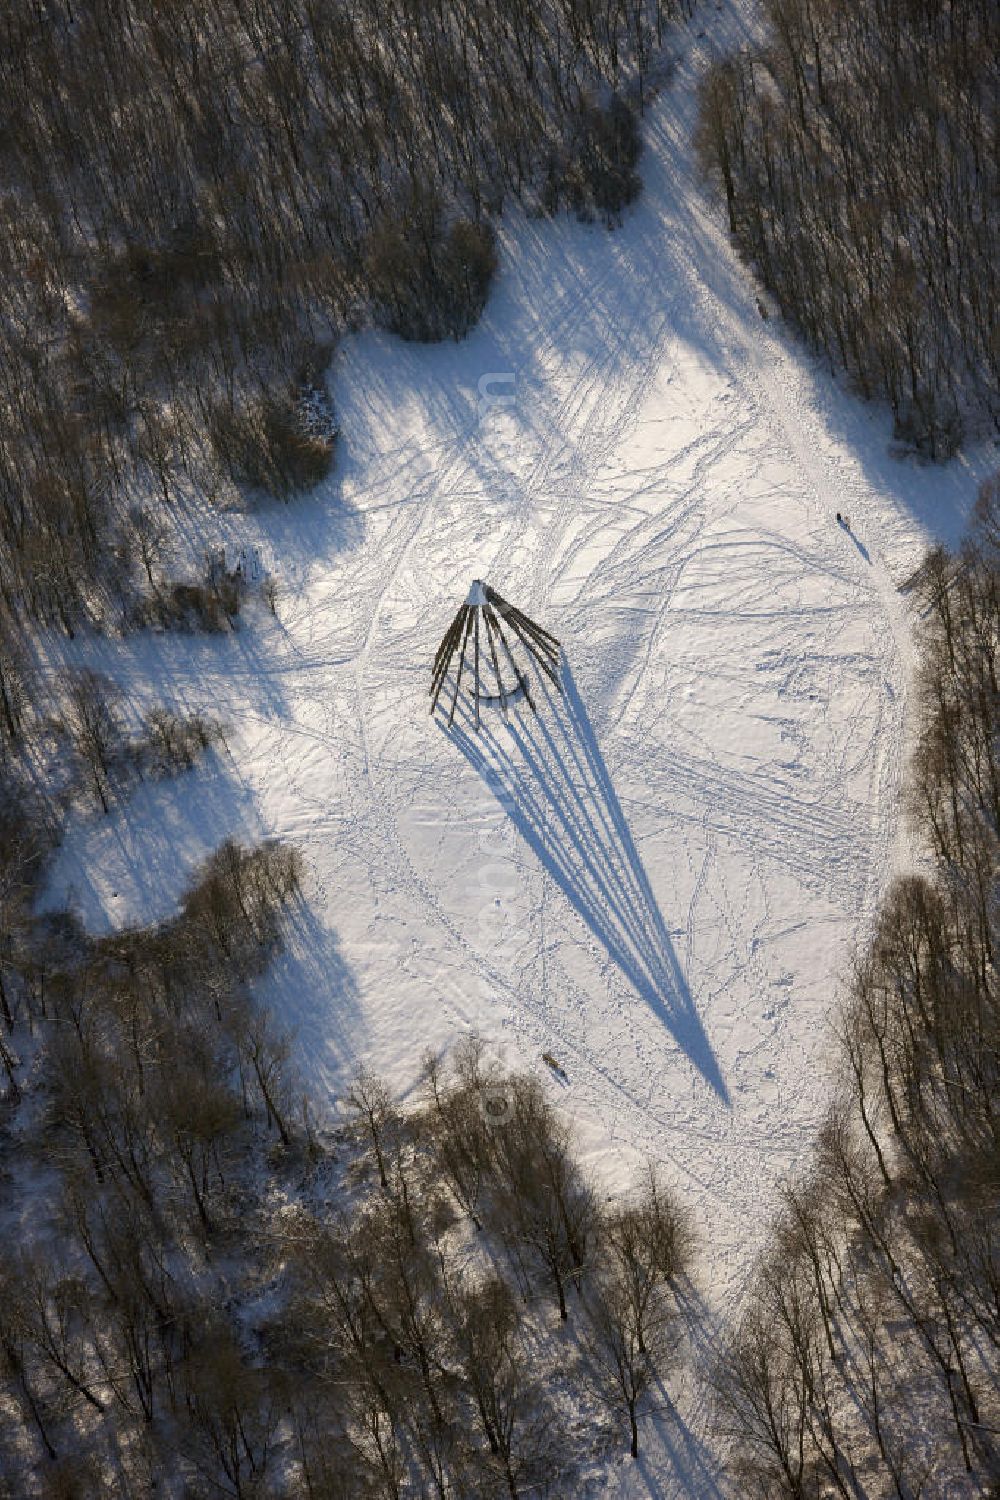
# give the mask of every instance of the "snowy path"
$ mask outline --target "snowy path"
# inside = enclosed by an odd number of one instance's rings
[[[260,542],[279,575],[279,624],[255,612],[232,640],[132,642],[126,677],[132,692],[218,713],[231,727],[230,753],[172,786],[145,788],[112,818],[77,824],[56,868],[54,895],[70,893],[94,928],[168,912],[191,866],[224,836],[274,834],[299,844],[308,865],[307,906],[269,984],[270,998],[298,1033],[300,1065],[319,1096],[335,1098],[359,1056],[407,1090],[426,1046],[444,1050],[463,1026],[478,1026],[512,1062],[539,1069],[578,1122],[594,1166],[613,1189],[645,1155],[662,1162],[689,1200],[704,1234],[705,1292],[718,1315],[736,1306],[780,1179],[805,1156],[828,1095],[829,1015],[852,946],[863,939],[893,862],[911,644],[898,584],[917,563],[931,516],[952,527],[975,495],[975,467],[923,470],[890,461],[883,418],[850,402],[755,304],[755,296],[695,178],[689,143],[700,46],[696,41],[647,121],[643,198],[621,229],[517,221],[509,226],[500,281],[480,328],[459,347],[417,348],[371,334],[347,342],[331,378],[345,437],[328,491],[244,523],[241,538]],[[472,576],[484,576],[564,641],[572,690],[539,716],[448,733],[426,715],[429,660]],[[540,1066],[543,1049],[559,1058],[570,1082],[564,1088]],[[121,675],[120,648],[90,658]],[[834,524],[837,508],[852,515],[858,542]]]

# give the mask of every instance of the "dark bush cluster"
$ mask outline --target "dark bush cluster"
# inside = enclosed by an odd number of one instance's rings
[[[706,81],[700,129],[704,158],[726,195],[731,233],[783,310],[865,394],[889,401],[900,438],[937,458],[953,454],[966,423],[1000,420],[1000,264],[995,249],[1000,233],[997,115],[1000,12],[992,0],[923,5],[897,0],[766,0],[767,40],[763,52],[723,62]]]
[[[153,594],[136,597],[130,607],[130,618],[134,624],[144,627],[187,632],[197,631],[215,634],[232,627],[241,607],[240,587],[235,579],[225,576],[195,582],[179,580],[168,583]]]
[[[181,715],[164,708],[156,708],[148,714],[134,754],[142,766],[157,774],[165,776],[192,768],[199,756],[222,738],[219,727],[197,714]]]
[[[552,176],[551,204],[563,201],[582,218],[600,216],[610,225],[620,218],[622,210],[638,196],[641,184],[637,169],[641,146],[637,116],[624,100],[616,95],[605,109],[584,100],[578,114],[572,139],[570,158]]]
[[[366,266],[377,322],[408,340],[429,341],[463,337],[480,318],[496,265],[493,230],[488,223],[459,219],[446,228],[439,202],[415,203],[400,222],[387,222],[374,233],[367,249]]]
[[[256,402],[236,407],[221,404],[210,416],[209,435],[219,463],[241,489],[275,495],[287,500],[292,494],[315,488],[331,471],[334,444],[332,438],[309,431],[292,393],[285,397],[269,394]]]
[[[891,890],[838,1022],[844,1081],[823,1129],[810,1173],[788,1189],[773,1244],[751,1287],[746,1315],[717,1372],[720,1414],[733,1437],[743,1492],[751,1496],[994,1494],[1000,1479],[1000,993],[997,976],[1000,899],[1000,718],[997,680],[1000,609],[1000,483],[985,486],[973,536],[958,556],[933,552],[920,574],[920,599],[928,613],[920,687],[920,732],[910,779],[910,807],[936,858],[936,875],[903,877]]]

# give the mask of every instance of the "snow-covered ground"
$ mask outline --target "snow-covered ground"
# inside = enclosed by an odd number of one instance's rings
[[[134,696],[215,714],[229,726],[229,751],[174,782],[145,787],[111,816],[74,822],[54,873],[51,900],[73,899],[93,930],[167,914],[193,866],[225,836],[289,838],[306,857],[308,899],[265,993],[296,1034],[298,1062],[319,1102],[334,1102],[362,1057],[405,1095],[426,1048],[445,1050],[463,1028],[478,1027],[510,1063],[536,1069],[578,1123],[592,1167],[612,1192],[645,1156],[658,1160],[689,1202],[702,1232],[702,1284],[712,1328],[736,1307],[781,1181],[807,1154],[830,1087],[830,1017],[842,976],[900,853],[898,809],[913,625],[897,586],[914,568],[929,535],[955,536],[988,459],[929,469],[888,457],[888,418],[848,397],[757,303],[692,165],[693,92],[707,42],[691,36],[677,71],[646,119],[643,198],[620,229],[509,219],[500,276],[481,325],[461,346],[416,347],[373,333],[346,342],[330,376],[343,434],[334,479],[310,499],[220,524],[220,535],[260,545],[278,579],[278,621],[255,609],[230,639],[154,638],[87,647],[88,661],[122,680]],[[487,712],[478,738],[460,711],[453,732],[428,715],[429,660],[473,576],[483,576],[563,640],[567,683],[562,699],[540,693],[539,718]],[[623,1466],[630,1494],[716,1494],[693,1396],[682,1424],[665,1426],[640,1467]],[[546,1050],[566,1069],[563,1083],[540,1062]]]

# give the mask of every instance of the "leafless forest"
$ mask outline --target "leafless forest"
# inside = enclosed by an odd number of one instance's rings
[[[5,288],[0,353],[0,641],[16,633],[19,615],[73,632],[83,621],[116,621],[130,583],[156,596],[161,519],[187,483],[222,501],[260,491],[282,496],[315,483],[329,468],[336,428],[318,434],[303,427],[296,398],[320,377],[341,332],[372,320],[411,339],[460,338],[480,314],[495,266],[493,220],[509,197],[547,214],[562,208],[611,219],[636,194],[639,141],[635,106],[666,24],[688,0],[485,5],[332,4],[303,0],[174,0],[162,5],[15,0],[0,16],[0,274]],[[197,612],[219,615],[211,598],[150,603],[159,622],[198,624]]]
[[[885,902],[872,948],[859,963],[838,1023],[842,1082],[807,1174],[785,1191],[785,1206],[750,1297],[750,1309],[716,1372],[719,1418],[734,1437],[742,1493],[759,1497],[993,1495],[1000,1477],[1000,1004],[996,964],[1000,766],[997,665],[1000,612],[1000,481],[984,487],[972,536],[958,557],[932,553],[921,586],[927,618],[920,692],[921,733],[910,777],[910,812],[936,859],[933,876],[900,879]]]
[[[296,1085],[288,1043],[253,991],[300,909],[298,856],[281,845],[220,847],[167,923],[95,940],[67,913],[39,915],[35,904],[68,807],[106,814],[140,777],[171,776],[223,741],[224,726],[160,709],[137,721],[111,682],[87,670],[42,680],[37,630],[228,629],[241,605],[231,577],[169,577],[169,518],[190,491],[224,506],[292,496],[320,480],[335,458],[336,416],[319,432],[301,414],[343,331],[374,323],[413,340],[460,338],[479,318],[496,264],[494,225],[506,201],[612,222],[638,190],[641,109],[668,26],[689,13],[688,0],[325,4],[317,0],[14,1],[0,16],[0,1238],[0,1496],[376,1497],[565,1495],[602,1451],[641,1451],[645,1417],[665,1406],[697,1305],[697,1227],[654,1173],[610,1204],[585,1176],[572,1135],[534,1078],[499,1071],[472,1038],[424,1065],[419,1103],[403,1111],[376,1077],[357,1075],[338,1131],[323,1126]],[[1000,484],[985,486],[970,541],[958,556],[933,553],[921,575],[924,659],[909,809],[935,867],[894,887],[839,1017],[840,1086],[809,1171],[789,1187],[741,1324],[710,1375],[737,1494],[764,1497],[988,1495],[1000,1484],[1000,1028],[995,947],[1000,806],[996,666],[1000,597]],[[707,80],[700,127],[703,158],[726,198],[733,236],[782,309],[865,393],[890,402],[901,439],[940,457],[998,409],[997,90],[1000,20],[988,0],[929,6],[895,0],[767,0],[768,50],[721,65]]]
[[[1000,262],[1000,172],[1000,12],[992,0],[963,0],[931,5],[909,0],[764,0],[768,41],[761,54],[728,59],[706,81],[700,139],[705,159],[725,196],[732,235],[785,314],[866,395],[889,402],[900,439],[938,458],[954,452],[966,429],[1000,421]]]
[[[177,918],[159,927],[90,941],[67,916],[26,920],[38,852],[29,818],[5,809],[0,890],[0,1061],[4,1074],[0,1213],[6,1250],[0,1277],[0,1494],[71,1497],[150,1494],[340,1497],[566,1494],[578,1470],[606,1448],[638,1447],[640,1419],[663,1400],[663,1384],[685,1332],[686,1276],[693,1240],[682,1210],[654,1175],[611,1209],[601,1203],[579,1167],[572,1138],[535,1080],[491,1068],[474,1038],[458,1046],[448,1066],[427,1059],[421,1105],[402,1114],[377,1078],[359,1073],[347,1101],[347,1123],[334,1134],[316,1130],[308,1104],[293,1088],[286,1043],[249,992],[296,910],[299,869],[295,855],[277,845],[220,848],[189,891]]]

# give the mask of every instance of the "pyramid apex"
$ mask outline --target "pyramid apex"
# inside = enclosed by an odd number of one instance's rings
[[[483,607],[487,602],[483,580],[478,579],[474,579],[467,600],[467,605],[471,607]]]

